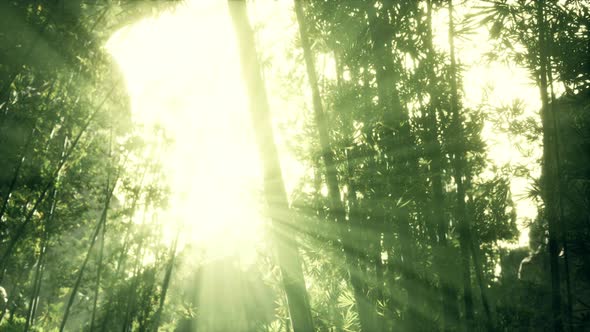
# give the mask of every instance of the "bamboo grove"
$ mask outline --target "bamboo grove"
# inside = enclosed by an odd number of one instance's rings
[[[183,6],[179,1],[122,1],[9,0],[0,3],[0,331],[474,331],[584,331],[590,329],[590,136],[590,5],[583,1],[321,0],[288,2],[294,30],[290,47],[277,55],[262,47],[251,9],[265,1],[230,0],[223,4],[235,35],[249,115],[262,173],[260,193],[265,207],[267,250],[249,268],[239,268],[230,256],[211,262],[198,262],[180,223],[166,217],[171,191],[162,155],[173,143],[172,134],[159,126],[143,126],[134,122],[123,76],[103,45],[120,28]],[[537,88],[540,108],[530,117],[519,102],[499,107],[485,99],[474,106],[468,102],[465,57],[458,44],[483,29],[487,38],[478,42],[492,46],[487,59],[525,68]],[[301,119],[285,132],[291,152],[309,169],[291,193],[286,190],[284,164],[276,139],[279,129],[272,119],[285,110],[273,109],[273,100],[278,94],[300,109]],[[542,147],[534,165],[496,166],[490,155],[485,130],[493,125],[517,142]],[[535,202],[538,216],[524,227],[516,225],[520,213],[510,185],[518,177],[529,180],[527,198]],[[529,246],[516,246],[520,231],[529,233]]]

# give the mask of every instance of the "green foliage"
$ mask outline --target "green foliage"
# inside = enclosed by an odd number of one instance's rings
[[[307,87],[299,40],[283,55],[292,66],[279,70],[277,92],[301,105],[303,118],[290,118],[281,128],[291,150],[309,169],[292,195],[292,203],[315,327],[319,331],[426,331],[457,328],[469,315],[465,299],[472,298],[472,330],[547,330],[550,294],[543,178],[534,180],[530,194],[538,199],[540,214],[530,225],[531,248],[509,249],[518,237],[517,208],[510,189],[514,177],[533,177],[528,166],[493,167],[483,135],[486,124],[510,135],[514,148],[532,157],[531,144],[540,144],[544,131],[540,118],[527,115],[521,100],[493,109],[485,99],[479,109],[463,106],[462,66],[453,64],[450,53],[434,46],[430,16],[447,11],[447,1],[305,1],[304,16],[314,58],[335,60],[318,83],[326,118],[329,149],[334,158],[333,170],[321,162],[326,153],[318,138],[318,123],[311,106],[297,98]],[[171,142],[162,128],[146,128],[133,124],[121,74],[101,47],[116,29],[166,8],[171,3],[150,1],[87,2],[77,1],[4,1],[0,3],[0,256],[0,284],[9,293],[0,318],[1,331],[55,331],[63,323],[65,330],[100,331],[125,330],[290,331],[289,306],[283,292],[280,274],[271,254],[258,259],[259,268],[244,269],[231,257],[203,264],[188,247],[178,254],[165,243],[166,222],[160,215],[168,205],[169,190],[159,157]],[[588,104],[590,86],[589,5],[580,1],[546,1],[549,70],[557,128],[562,222],[560,270],[570,269],[572,300],[564,296],[563,304],[573,307],[572,328],[582,330],[590,324],[589,204],[590,190],[590,122]],[[535,0],[479,2],[455,27],[453,38],[467,38],[479,27],[487,28],[496,47],[487,57],[526,66],[537,81],[540,74],[539,35]],[[325,191],[331,171],[335,173],[343,211],[338,211]],[[172,272],[169,293],[165,281],[168,266]],[[141,133],[151,129],[151,140]]]

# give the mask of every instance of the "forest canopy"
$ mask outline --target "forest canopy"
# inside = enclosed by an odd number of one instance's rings
[[[284,0],[142,0],[10,0],[0,1],[0,331],[376,331],[590,331],[590,6],[586,1],[528,0]]]

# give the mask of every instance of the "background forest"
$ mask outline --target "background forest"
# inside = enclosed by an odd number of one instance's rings
[[[571,0],[422,0],[206,1],[66,0],[0,0],[0,331],[590,331],[590,3]],[[207,1],[222,10],[207,23],[227,26],[231,38],[222,37],[213,25],[195,31],[184,25],[182,44],[195,46],[193,55],[154,45],[170,54],[170,60],[146,65],[147,52],[121,54],[132,26],[189,9],[199,12]],[[190,62],[231,71],[228,77],[199,76],[199,87],[176,78],[142,94],[154,96],[170,89],[187,96],[214,85],[223,88],[207,108],[174,113],[171,106],[133,98],[142,82],[165,72],[188,70]],[[521,89],[513,77],[501,77],[501,65],[523,70],[533,89]],[[148,43],[175,37],[154,25],[138,33]],[[487,72],[470,69],[475,60],[498,65]],[[485,87],[486,75],[497,75],[500,88]],[[517,98],[503,99],[510,91],[525,91]],[[207,43],[195,42],[201,34],[210,36]],[[203,52],[208,58],[191,58]]]

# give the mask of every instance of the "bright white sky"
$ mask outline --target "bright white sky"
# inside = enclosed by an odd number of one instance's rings
[[[261,177],[257,151],[250,124],[244,87],[241,78],[238,52],[228,11],[224,0],[193,0],[155,18],[147,19],[117,32],[108,42],[107,47],[122,69],[126,80],[135,121],[150,125],[160,122],[177,143],[163,158],[172,189],[171,206],[167,216],[185,224],[187,236],[185,240],[201,244],[215,255],[248,248],[254,249],[259,241],[261,221],[259,207]],[[458,57],[469,67],[465,74],[466,105],[473,106],[480,103],[485,86],[495,87],[488,96],[494,104],[509,103],[515,98],[524,99],[530,112],[538,108],[538,91],[530,84],[526,70],[498,64],[485,64],[481,59],[486,47],[487,32],[481,31],[470,44],[458,44]],[[266,69],[267,81],[278,75],[272,71],[294,65],[283,57],[297,32],[291,5],[289,1],[258,1],[251,7],[252,21],[258,29],[258,40],[262,58],[272,60],[273,66]],[[278,127],[298,117],[302,103],[307,102],[305,93],[288,100],[270,91],[270,98],[285,181],[289,193],[306,170],[304,166],[295,160],[283,143]],[[513,147],[513,143],[487,126],[484,131],[490,151],[490,156],[498,166],[508,162],[531,164],[531,160],[525,160]],[[519,218],[534,217],[536,212],[530,202],[517,199]],[[513,183],[512,189],[515,196],[521,195],[527,184],[521,180]],[[235,245],[228,248],[213,245],[223,238],[227,241],[228,236]],[[437,39],[442,48],[447,44],[446,30],[442,29]],[[526,244],[529,235],[524,229],[519,243]],[[444,15],[440,15],[438,24],[446,24]]]

